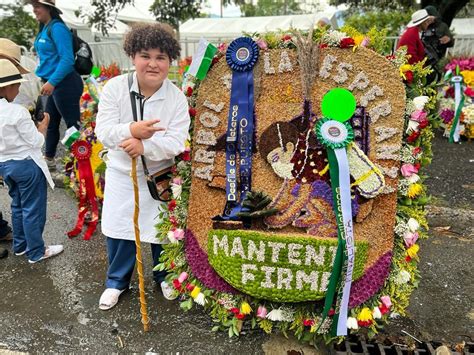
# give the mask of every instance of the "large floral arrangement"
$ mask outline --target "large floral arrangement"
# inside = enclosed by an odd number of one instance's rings
[[[417,267],[419,247],[418,239],[427,237],[428,228],[424,208],[428,200],[424,180],[423,168],[431,162],[431,149],[433,114],[436,98],[435,89],[426,86],[425,76],[430,72],[422,64],[408,65],[405,51],[397,51],[394,55],[386,58],[399,70],[399,74],[406,86],[407,97],[402,148],[399,152],[400,168],[385,172],[393,177],[399,177],[393,250],[384,260],[389,266],[387,273],[378,271],[369,272],[358,286],[363,291],[351,298],[350,309],[347,326],[351,333],[363,330],[373,336],[389,318],[405,314],[411,292],[417,287],[419,276]],[[210,315],[215,323],[213,330],[226,330],[230,336],[238,335],[247,327],[258,327],[269,333],[277,329],[285,334],[291,331],[300,340],[314,342],[319,337],[318,326],[321,320],[321,304],[316,302],[286,303],[265,300],[265,297],[254,297],[238,292],[210,269],[208,258],[187,229],[188,208],[192,173],[189,148],[177,163],[172,185],[173,199],[161,216],[164,221],[158,225],[158,237],[169,240],[157,269],[168,270],[168,278],[180,296],[180,305],[183,310],[189,310],[196,304],[204,308]],[[313,38],[321,48],[341,48],[356,51],[362,46],[374,50],[384,47],[382,36],[377,30],[365,35],[346,27],[345,31],[315,32]],[[294,48],[297,40],[294,32],[252,36],[263,54],[273,48]],[[195,108],[200,82],[188,77],[184,91],[189,100],[191,118],[196,118],[197,112]],[[279,68],[274,68],[265,60],[264,69],[266,73],[284,72],[290,69],[292,62],[285,60],[283,53]],[[227,45],[222,43],[212,63],[218,63],[224,55]],[[280,94],[287,98],[291,87]],[[327,340],[333,339],[327,334],[323,337]],[[333,308],[329,313],[330,318],[334,313]],[[384,114],[383,110],[372,114]],[[223,107],[214,107],[216,112]],[[205,287],[213,283],[214,288]],[[374,289],[374,284],[381,285]]]
[[[474,57],[468,58],[453,58],[445,67],[445,77],[444,84],[439,91],[438,100],[439,98],[439,106],[438,111],[441,127],[444,127],[444,135],[449,137],[455,117],[455,90],[454,85],[451,81],[452,74],[459,74],[463,79],[460,93],[464,98],[459,120],[460,126],[460,135],[470,139],[474,137]]]

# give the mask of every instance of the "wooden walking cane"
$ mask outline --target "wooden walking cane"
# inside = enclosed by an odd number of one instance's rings
[[[139,287],[140,307],[141,319],[145,332],[149,331],[149,320],[147,312],[147,305],[145,295],[145,287],[144,280],[142,259],[141,252],[140,237],[140,233],[138,221],[139,215],[139,195],[137,177],[136,164],[137,166],[136,158],[132,158],[132,166],[131,175],[133,183],[134,191],[134,201],[135,205],[134,210],[134,218],[133,216],[135,237],[137,270],[139,282]]]

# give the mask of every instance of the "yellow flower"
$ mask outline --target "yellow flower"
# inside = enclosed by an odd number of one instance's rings
[[[240,311],[241,313],[246,315],[251,313],[252,309],[250,305],[246,302],[242,302],[240,309]]]
[[[419,245],[415,244],[406,250],[407,255],[411,258],[415,258],[416,257],[419,250]]]
[[[409,198],[414,198],[421,194],[422,190],[422,185],[417,183],[413,183],[415,184],[410,185],[407,193]]]
[[[185,148],[190,148],[191,147],[191,143],[189,139],[186,139],[185,144]]]
[[[365,37],[363,36],[365,35],[357,35],[353,37],[354,41],[356,46],[359,46],[361,44]]]
[[[405,64],[400,67],[400,72],[403,73],[408,71],[412,71],[413,69],[412,65],[408,64]]]
[[[460,73],[463,77],[464,78],[464,82],[469,86],[470,86],[474,85],[474,71],[472,70],[463,70],[465,71],[461,71]]]
[[[372,321],[373,319],[372,311],[367,307],[364,307],[358,315],[357,318],[359,321],[368,322]]]
[[[200,289],[198,286],[195,286],[190,295],[192,295],[190,296],[194,299],[199,295],[201,290]]]

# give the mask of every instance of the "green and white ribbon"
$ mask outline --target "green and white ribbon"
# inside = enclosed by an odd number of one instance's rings
[[[65,132],[64,138],[61,141],[61,143],[67,147],[69,149],[74,142],[80,137],[80,132],[73,126],[68,129]]]
[[[187,72],[187,74],[193,75],[195,77],[200,80],[204,79],[212,63],[212,59],[217,51],[217,47],[216,47],[203,38],[201,38],[198,47],[191,63]]]
[[[325,118],[317,122],[315,129],[319,141],[326,147],[327,151],[333,196],[333,206],[336,218],[338,235],[338,246],[331,276],[326,294],[325,305],[322,317],[322,325],[332,306],[336,292],[338,288],[334,320],[332,324],[332,332],[336,335],[347,335],[348,306],[355,258],[351,200],[349,165],[347,155],[346,148],[353,139],[353,130],[348,122],[341,122]]]
[[[450,132],[449,141],[451,143],[455,142],[459,142],[460,138],[460,117],[464,103],[465,98],[462,92],[463,76],[457,75],[453,77],[452,76],[451,81],[454,85],[455,93],[454,92],[455,104],[455,113]]]

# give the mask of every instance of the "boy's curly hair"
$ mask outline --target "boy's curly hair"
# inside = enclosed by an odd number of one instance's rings
[[[169,25],[159,23],[153,24],[143,23],[132,25],[131,29],[126,33],[123,47],[126,54],[131,57],[142,50],[156,49],[157,47],[162,52],[167,54],[171,61],[178,58],[181,49],[172,29]]]

